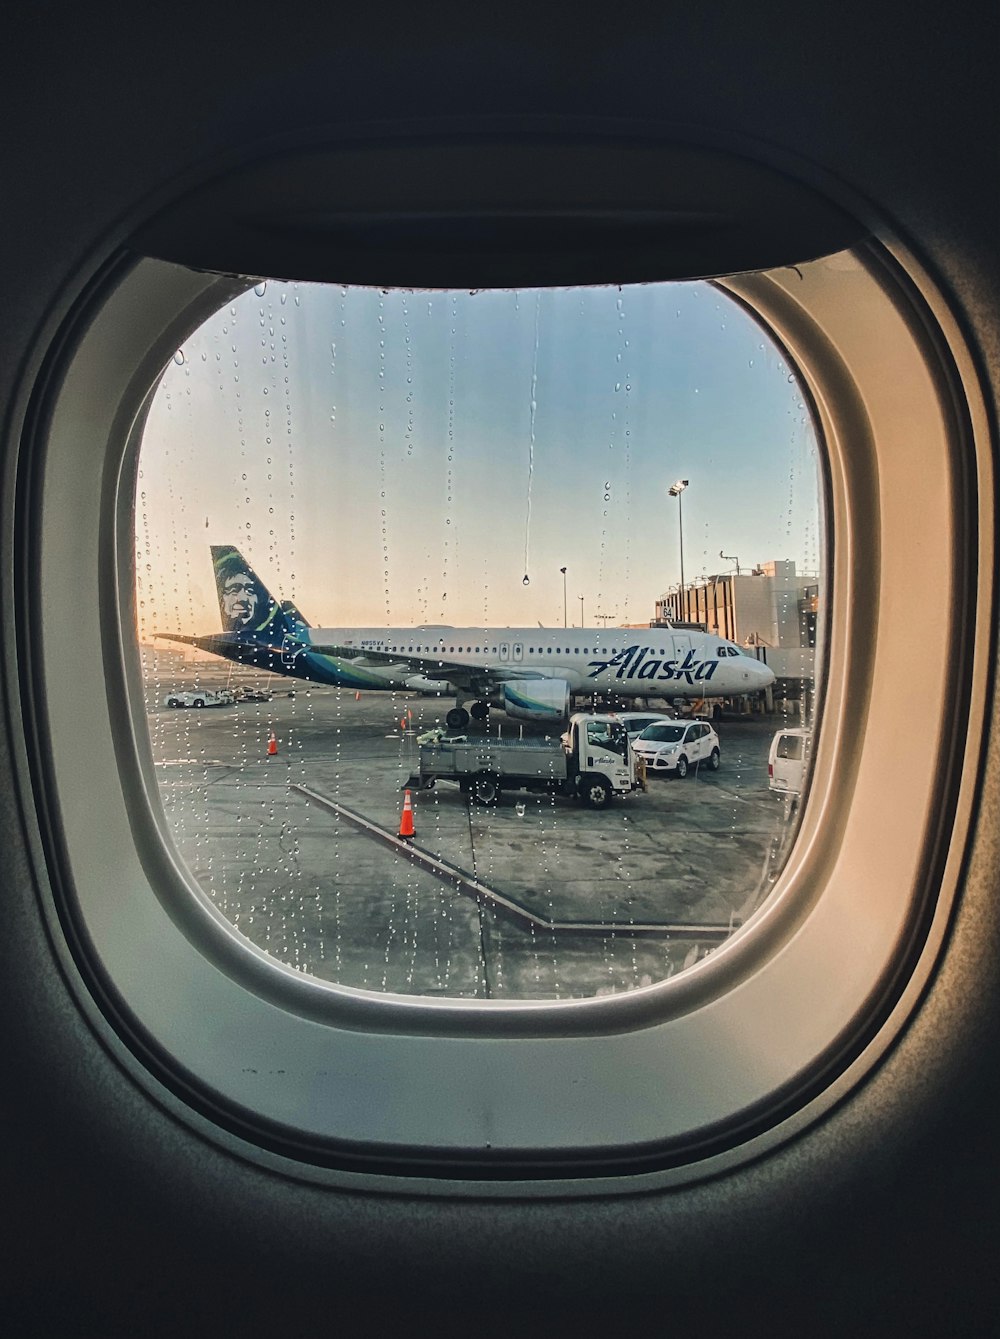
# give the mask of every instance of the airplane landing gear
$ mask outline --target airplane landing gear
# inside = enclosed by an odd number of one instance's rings
[[[471,706],[470,711],[471,717],[477,721],[484,721],[488,718],[489,706],[486,701],[477,701]]]
[[[456,707],[446,712],[445,721],[449,730],[460,730],[464,729],[468,726],[470,718],[469,714],[464,708]]]

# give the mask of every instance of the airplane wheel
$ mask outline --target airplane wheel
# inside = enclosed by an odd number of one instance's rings
[[[470,717],[468,712],[462,708],[457,707],[447,711],[445,719],[447,727],[452,730],[461,730],[468,726]]]
[[[487,719],[489,710],[488,703],[484,701],[478,701],[471,706],[470,713],[473,719],[477,721],[484,721]]]
[[[479,805],[490,806],[494,805],[498,802],[500,795],[500,786],[497,777],[492,774],[483,772],[477,775],[472,779],[471,792],[473,798]]]

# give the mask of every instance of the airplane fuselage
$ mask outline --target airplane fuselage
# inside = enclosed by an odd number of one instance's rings
[[[447,667],[463,667],[474,680],[477,670],[494,680],[508,671],[511,678],[548,678],[565,680],[572,693],[626,693],[632,695],[694,698],[728,696],[754,692],[774,681],[772,671],[729,641],[697,630],[654,628],[551,629],[534,628],[447,628],[426,626],[411,628],[302,629],[285,648],[286,671],[356,688],[407,688],[417,676],[440,680],[443,689],[450,680]],[[343,654],[331,655],[318,648],[335,647]]]

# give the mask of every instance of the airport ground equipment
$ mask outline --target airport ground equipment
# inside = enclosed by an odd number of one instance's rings
[[[234,700],[232,693],[225,689],[215,691],[204,689],[187,690],[181,689],[168,693],[164,699],[164,705],[169,708],[197,708],[214,707],[232,705]]]
[[[503,790],[525,790],[576,797],[595,810],[607,807],[615,794],[627,794],[641,786],[635,757],[622,723],[610,715],[578,714],[571,718],[568,731],[559,739],[548,738],[520,740],[449,738],[436,731],[420,740],[420,770],[406,780],[405,787],[428,789],[439,780],[456,781],[463,793],[483,805],[496,805]]]

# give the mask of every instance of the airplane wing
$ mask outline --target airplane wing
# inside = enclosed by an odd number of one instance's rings
[[[451,661],[436,654],[425,655],[410,653],[404,654],[365,649],[362,653],[354,646],[310,642],[307,649],[321,654],[347,660],[359,667],[377,667],[404,666],[429,679],[448,683],[461,690],[481,691],[489,686],[517,679],[535,679],[546,677],[535,670],[521,670],[515,667],[475,666]]]

